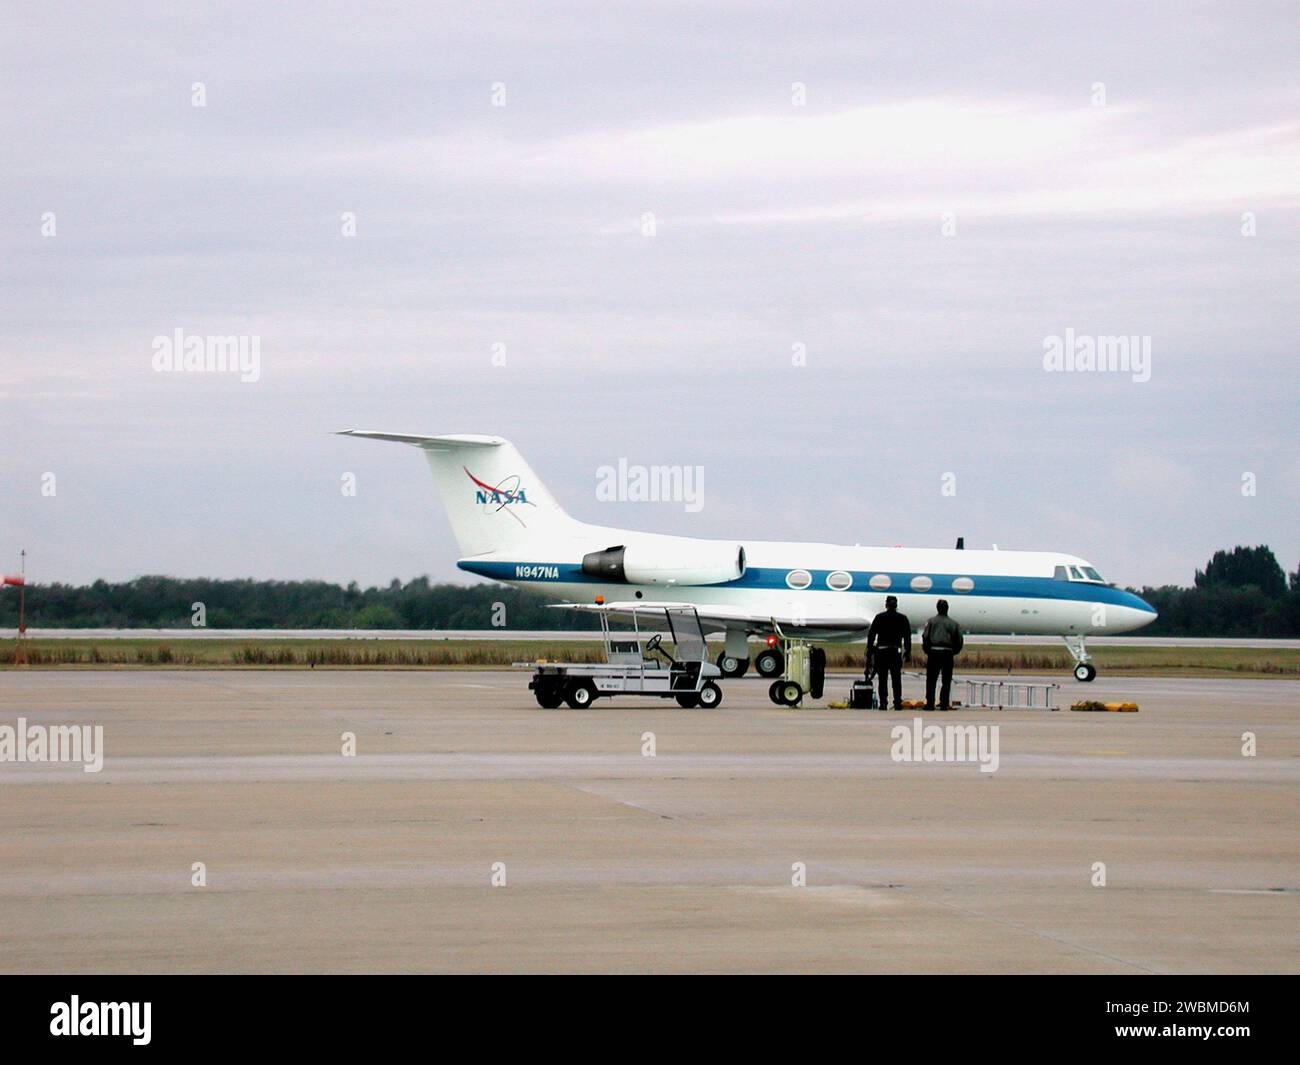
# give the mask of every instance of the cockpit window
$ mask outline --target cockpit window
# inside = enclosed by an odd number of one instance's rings
[[[1054,579],[1084,582],[1105,583],[1097,570],[1091,566],[1057,565],[1054,569]]]

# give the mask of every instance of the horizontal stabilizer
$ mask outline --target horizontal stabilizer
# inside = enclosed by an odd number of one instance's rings
[[[503,438],[493,436],[471,435],[450,435],[432,436],[357,430],[345,430],[335,434],[355,437],[405,443],[426,448],[450,447],[455,448],[496,447],[507,443]]]
[[[568,516],[512,444],[501,437],[484,435],[424,435],[347,429],[337,435],[410,444],[421,450],[441,496],[462,556],[473,557],[501,551],[515,554],[535,549],[538,543],[564,542],[576,538],[583,527]]]

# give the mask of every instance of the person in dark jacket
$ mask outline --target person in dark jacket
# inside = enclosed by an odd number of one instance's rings
[[[878,678],[880,710],[888,709],[888,679],[892,677],[894,696],[894,709],[901,712],[901,666],[911,655],[911,625],[907,616],[898,612],[896,596],[886,598],[886,610],[875,615],[869,630],[867,645],[867,674],[869,679],[875,674]]]
[[[939,711],[950,710],[950,692],[954,657],[962,650],[964,643],[959,624],[948,616],[949,603],[942,599],[937,602],[937,614],[927,621],[922,634],[923,649],[927,657],[926,702],[925,711],[933,711],[936,681],[941,679]]]

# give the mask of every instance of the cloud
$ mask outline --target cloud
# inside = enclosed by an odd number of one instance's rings
[[[332,149],[314,162],[325,169],[368,170],[484,188],[503,186],[526,191],[519,208],[558,189],[600,188],[606,198],[634,188],[666,218],[680,218],[694,225],[798,223],[860,219],[869,223],[934,217],[941,211],[1012,216],[1152,213],[1158,215],[1297,204],[1294,174],[1300,162],[1300,123],[1273,124],[1206,135],[1163,130],[1136,106],[1069,106],[1029,100],[983,102],[920,99],[869,106],[829,114],[781,113],[723,118],[628,130],[595,130],[544,138],[463,132],[395,140],[344,154]],[[601,224],[599,232],[611,235],[637,232],[637,222],[630,217]]]
[[[666,513],[645,516],[659,531],[907,543],[990,542],[1070,549],[1121,581],[1185,580],[1210,543],[1293,539],[1296,376],[1300,130],[1294,115],[1294,19],[1145,4],[1099,14],[1092,3],[1001,16],[967,5],[792,10],[776,4],[630,9],[593,4],[424,11],[266,8],[138,15],[97,5],[29,9],[0,43],[13,106],[0,115],[7,164],[0,171],[0,473],[7,538],[43,544],[47,574],[75,580],[153,571],[381,579],[427,572],[454,578],[454,550],[418,464],[390,454],[357,455],[326,434],[343,423],[512,436],[580,508],[593,453],[709,466],[710,505],[685,528]],[[262,338],[258,384],[150,372],[151,338],[175,330]],[[1153,337],[1150,383],[1042,372],[1042,339],[1064,331]],[[340,468],[364,473],[358,499],[336,504]],[[1259,473],[1260,497],[1242,505],[1231,495],[1243,469]],[[43,470],[60,472],[57,507],[30,491]],[[943,470],[959,473],[957,502],[935,494]],[[190,85],[207,82],[207,108],[190,107]],[[39,235],[44,211],[57,212],[58,237]],[[808,84],[808,106],[791,106],[793,81]],[[341,212],[356,212],[357,236],[340,235]],[[1092,107],[1090,86],[1106,81],[1108,105]],[[507,107],[490,104],[497,79],[508,85]],[[1257,236],[1242,237],[1242,212],[1256,214]]]
[[[1193,493],[1199,484],[1190,468],[1168,456],[1149,450],[1135,450],[1124,454],[1115,461],[1112,470],[1113,482],[1124,491],[1148,496],[1157,495],[1166,499]]]

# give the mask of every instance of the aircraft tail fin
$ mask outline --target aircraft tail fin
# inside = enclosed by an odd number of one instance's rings
[[[480,555],[574,532],[580,527],[562,508],[512,444],[501,437],[468,435],[426,436],[347,429],[341,435],[406,443],[421,449],[429,465],[463,557]]]

